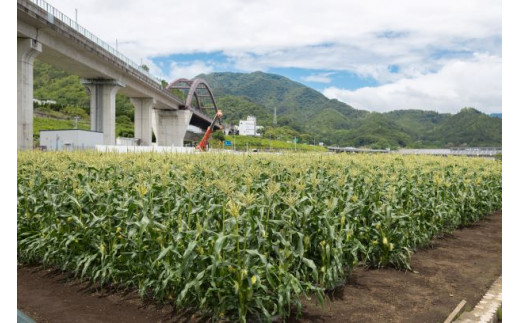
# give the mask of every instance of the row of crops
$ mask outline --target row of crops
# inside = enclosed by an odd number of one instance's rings
[[[89,152],[61,153],[18,152],[18,258],[20,262],[55,266],[97,283],[138,289],[141,295],[172,303],[181,308],[193,308],[216,319],[247,320],[269,320],[276,316],[282,319],[301,311],[301,297],[313,294],[321,301],[328,290],[343,284],[355,266],[409,268],[411,253],[437,236],[476,221],[483,216],[501,208],[501,163],[495,160],[474,158],[379,155],[335,155],[317,154],[259,155],[193,154],[113,154]]]

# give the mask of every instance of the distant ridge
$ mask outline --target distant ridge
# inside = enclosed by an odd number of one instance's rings
[[[224,73],[199,74],[197,77],[206,79],[214,91],[223,109],[227,109],[228,123],[234,123],[250,114],[257,115],[259,125],[266,126],[265,133],[269,136],[279,137],[292,131],[292,136],[298,136],[308,143],[319,141],[332,145],[376,148],[380,149],[404,147],[419,148],[439,148],[455,146],[501,146],[501,135],[502,129],[501,118],[492,117],[472,108],[463,108],[456,114],[439,113],[434,111],[414,110],[398,110],[382,113],[359,110],[349,105],[334,99],[329,99],[321,93],[302,84],[279,75],[261,72],[245,73]],[[273,114],[276,105],[278,129],[272,127]]]

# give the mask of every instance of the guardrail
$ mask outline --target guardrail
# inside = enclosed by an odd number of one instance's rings
[[[472,147],[468,148],[462,147],[463,148],[440,149],[400,149],[396,151],[387,149],[383,150],[379,149],[370,149],[350,147],[326,147],[329,151],[338,153],[342,152],[351,153],[397,153],[407,155],[436,155],[441,156],[456,155],[463,156],[492,157],[503,152],[501,147]]]
[[[500,147],[495,148],[489,147],[481,147],[483,148],[475,147],[472,148],[462,148],[440,149],[401,149],[396,152],[401,154],[416,155],[439,155],[446,156],[450,155],[474,156],[480,157],[481,156],[486,156],[491,157],[503,152]]]
[[[330,146],[326,148],[332,152],[340,153],[340,152],[361,153],[390,153],[390,149],[367,149],[363,148],[347,147]]]

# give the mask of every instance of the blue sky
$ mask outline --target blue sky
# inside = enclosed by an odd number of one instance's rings
[[[465,106],[471,106],[488,113],[502,112],[502,8],[500,0],[453,0],[419,1],[397,0],[391,2],[380,0],[355,1],[323,0],[319,1],[235,0],[218,1],[202,0],[185,2],[130,0],[92,0],[88,2],[76,0],[48,0],[51,4],[71,18],[78,9],[78,20],[81,25],[114,46],[117,38],[119,51],[136,61],[147,64],[153,73],[168,81],[181,77],[192,77],[201,73],[262,71],[279,74],[314,88],[330,98],[335,98],[360,109],[375,111],[387,111],[397,109],[421,109],[455,113]]]
[[[366,86],[374,86],[379,85],[377,81],[371,77],[361,77],[355,73],[341,70],[325,69],[312,69],[293,67],[268,67],[261,70],[264,72],[278,74],[300,83],[304,84],[321,92],[331,85],[351,90]],[[211,67],[211,72],[226,72],[243,73],[244,71],[236,68],[231,60],[223,52],[182,54],[175,54],[164,57],[156,57],[152,58],[153,63],[159,67],[162,75],[169,75],[171,64],[175,64],[180,68],[189,68],[193,66],[195,62],[202,62]],[[398,66],[394,65],[390,65],[389,70],[394,73],[398,71]],[[192,73],[188,73],[190,77],[193,77]]]

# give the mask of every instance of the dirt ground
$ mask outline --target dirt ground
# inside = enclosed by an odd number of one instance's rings
[[[291,319],[292,322],[443,322],[462,299],[466,300],[468,310],[474,307],[490,286],[502,274],[502,212],[500,211],[485,218],[472,227],[462,229],[434,241],[432,248],[420,250],[413,255],[411,265],[414,272],[391,269],[369,270],[358,268],[354,271],[352,281],[341,290],[332,295],[323,308],[316,304],[315,300],[304,301],[303,315],[299,320]],[[17,307],[38,322],[190,322],[197,318],[191,314],[174,312],[171,305],[158,306],[150,302],[142,302],[135,293],[125,293],[114,291],[99,291],[87,283],[77,281],[58,271],[36,267],[18,266]]]

